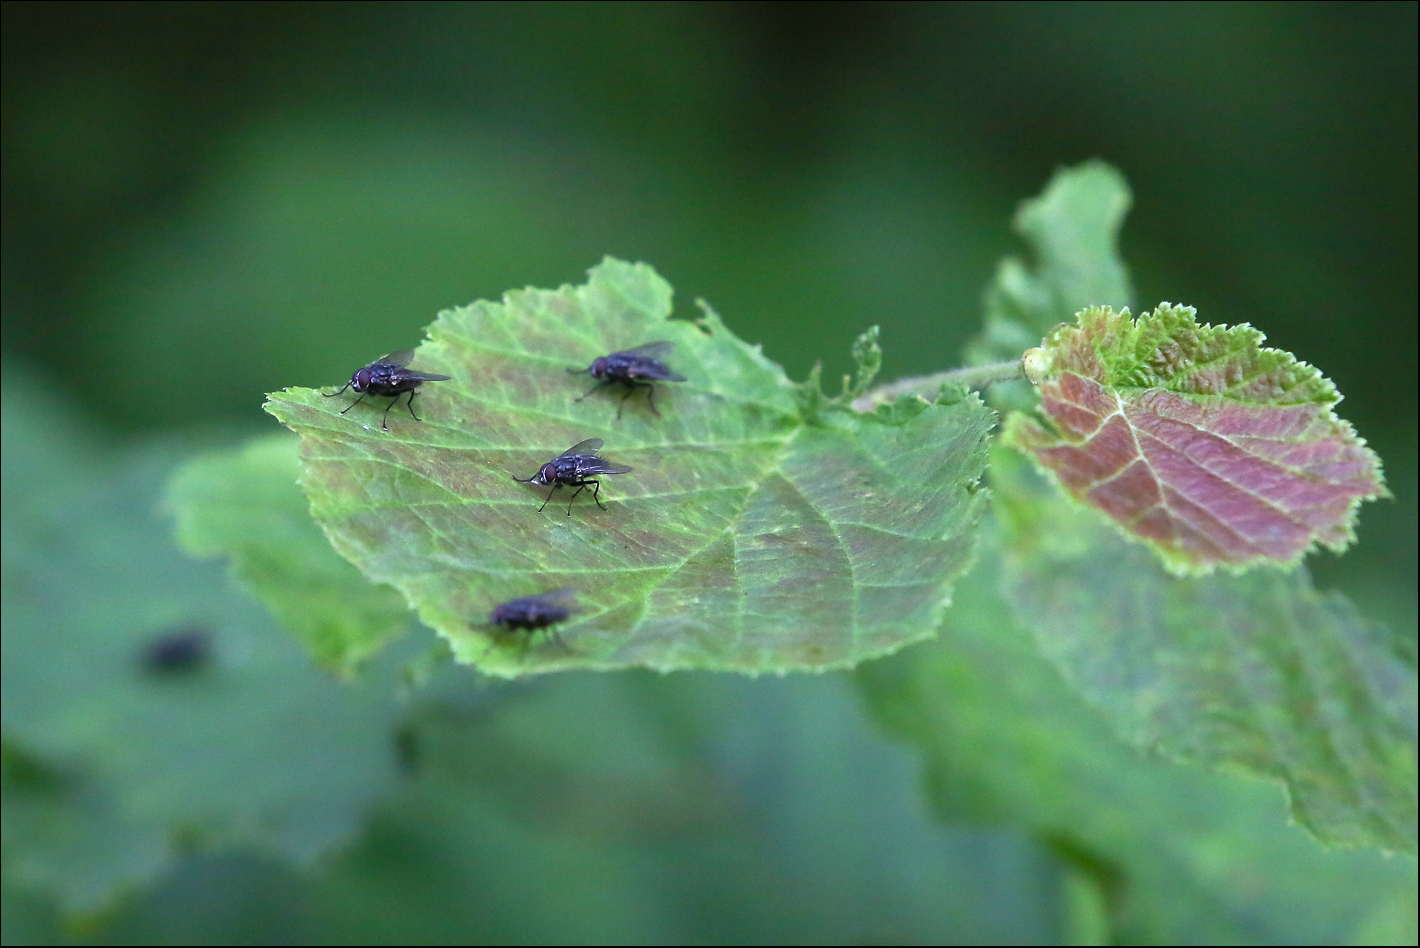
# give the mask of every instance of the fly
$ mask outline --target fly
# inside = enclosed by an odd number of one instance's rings
[[[512,478],[518,482],[552,487],[539,512],[545,508],[555,490],[562,486],[574,486],[578,488],[569,501],[567,516],[570,516],[572,501],[589,485],[594,486],[594,500],[602,510],[608,509],[599,502],[600,481],[594,478],[598,475],[611,475],[628,473],[633,469],[627,466],[612,464],[597,456],[604,443],[603,439],[593,438],[576,444],[552,460],[542,465],[534,476],[528,479]]]
[[[172,629],[161,634],[148,643],[143,652],[143,663],[152,671],[160,673],[189,672],[200,668],[209,663],[213,653],[211,632],[200,626],[191,626]]]
[[[357,405],[368,394],[391,397],[392,401],[388,405],[382,418],[382,429],[388,431],[387,422],[388,412],[404,393],[410,393],[407,406],[411,415],[417,421],[421,420],[413,412],[412,403],[416,390],[423,382],[451,380],[450,376],[423,372],[406,368],[415,355],[412,348],[391,353],[357,370],[346,385],[336,393],[329,393],[325,397],[334,397],[352,388],[361,395],[355,402],[339,413],[343,415]]]
[[[489,624],[511,632],[518,631],[533,632],[566,621],[574,614],[582,611],[576,604],[574,591],[570,587],[508,601],[495,607],[489,615]],[[553,630],[549,635],[566,649],[565,645]],[[530,634],[524,642],[524,649],[532,638]]]
[[[654,404],[654,382],[659,381],[685,382],[687,378],[672,371],[661,361],[674,347],[674,343],[667,341],[656,341],[631,349],[596,358],[586,370],[568,369],[569,373],[578,374],[586,372],[598,382],[575,401],[579,402],[602,386],[615,383],[626,386],[627,390],[618,405],[617,419],[620,419],[625,402],[640,386],[648,390],[648,403],[654,414],[661,416]]]

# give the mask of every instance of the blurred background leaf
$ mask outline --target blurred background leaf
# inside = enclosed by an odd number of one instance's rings
[[[53,891],[64,910],[83,913],[106,909],[114,897],[151,881],[183,853],[241,846],[307,863],[351,837],[362,824],[367,806],[394,787],[395,759],[391,743],[397,706],[388,662],[356,686],[344,687],[310,667],[301,649],[252,602],[229,586],[221,567],[186,558],[173,542],[170,523],[158,513],[160,483],[175,465],[181,450],[159,442],[116,456],[95,455],[78,471],[61,466],[82,450],[82,435],[55,422],[65,409],[36,379],[8,367],[5,378],[18,383],[3,401],[3,675],[5,869],[16,882]]]
[[[195,556],[229,555],[231,575],[245,588],[266,604],[282,625],[300,639],[320,664],[349,671],[410,628],[415,619],[397,591],[372,583],[336,553],[310,514],[309,504],[299,485],[298,440],[288,433],[253,438],[240,448],[212,451],[187,461],[171,476],[164,499],[176,519],[176,536],[182,547]]]
[[[1237,773],[1212,773],[1142,754],[1118,740],[1109,722],[1080,699],[1038,652],[1030,633],[1016,625],[997,589],[1002,560],[995,529],[986,529],[981,563],[963,582],[936,641],[863,666],[855,673],[878,719],[890,732],[920,748],[926,761],[928,794],[946,819],[1029,827],[1051,847],[1093,899],[1075,903],[1068,921],[1077,923],[1091,901],[1099,907],[1109,944],[1288,944],[1298,941],[1347,942],[1368,919],[1415,895],[1415,861],[1388,857],[1375,850],[1325,851],[1288,820],[1280,787]]]
[[[848,678],[836,675],[757,680],[711,674],[570,674],[516,684],[480,685],[462,671],[434,682],[412,706],[400,741],[405,779],[401,790],[375,811],[363,840],[312,874],[248,854],[196,855],[178,864],[160,884],[111,913],[98,934],[110,943],[533,943],[564,939],[597,943],[1051,943],[1061,940],[1060,875],[1052,854],[1022,833],[1008,829],[941,826],[919,797],[916,756],[885,741],[868,726]],[[34,899],[6,905],[31,932],[45,932],[46,904]]]

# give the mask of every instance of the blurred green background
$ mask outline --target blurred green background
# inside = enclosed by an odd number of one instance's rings
[[[980,325],[980,294],[1001,255],[1019,250],[1008,220],[1060,165],[1100,156],[1123,170],[1136,196],[1122,239],[1142,304],[1188,302],[1209,322],[1253,322],[1273,344],[1321,367],[1347,396],[1339,410],[1382,455],[1395,500],[1366,505],[1354,552],[1312,557],[1319,586],[1340,588],[1412,642],[1416,625],[1417,28],[1415,4],[1256,5],[30,4],[3,6],[3,343],[9,399],[21,389],[76,406],[94,443],[139,439],[208,444],[274,428],[260,409],[263,393],[289,385],[338,384],[375,355],[414,344],[437,310],[519,287],[577,282],[605,254],[652,263],[676,287],[678,316],[700,295],[797,378],[820,358],[831,375],[845,369],[855,333],[882,325],[885,379],[949,368]],[[197,854],[71,937],[123,940],[388,940],[1051,941],[1069,937],[1056,856],[1018,831],[934,825],[918,795],[912,756],[871,730],[844,676],[771,682],[629,675],[559,680],[451,699],[522,707],[495,729],[472,711],[440,716],[445,780],[425,787],[420,819],[397,807],[375,818],[352,856],[314,881],[254,856]],[[589,706],[628,741],[527,750]],[[6,922],[35,940],[58,936],[42,892]],[[486,790],[472,812],[453,788],[466,779]],[[381,917],[367,904],[393,889],[406,893]],[[472,739],[447,720],[483,720]],[[705,804],[703,772],[724,792]],[[541,760],[533,776],[506,761]],[[484,751],[504,762],[479,770]]]

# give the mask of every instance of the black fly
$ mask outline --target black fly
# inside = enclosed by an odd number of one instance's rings
[[[576,604],[574,591],[568,587],[536,595],[512,600],[494,607],[489,616],[490,625],[501,628],[509,632],[522,631],[530,633],[567,620],[572,615],[582,611]],[[565,645],[553,630],[549,634],[565,649]],[[530,634],[523,643],[525,649],[532,638]]]
[[[213,650],[211,633],[205,628],[198,626],[172,628],[149,641],[143,652],[143,662],[150,671],[164,674],[195,671],[210,662]]]
[[[418,371],[405,368],[414,356],[414,350],[407,349],[398,351],[385,356],[356,371],[346,385],[336,393],[329,393],[325,397],[334,397],[352,388],[361,395],[357,400],[340,413],[345,414],[361,401],[366,394],[393,397],[382,418],[382,429],[388,431],[387,414],[402,394],[409,392],[408,408],[412,417],[419,421],[412,408],[412,402],[417,388],[425,381],[440,381],[451,380],[450,376]]]
[[[497,626],[502,626],[509,630],[536,630],[565,621],[573,614],[581,611],[575,601],[575,592],[570,587],[509,601],[495,607],[489,615],[489,624]]]
[[[551,461],[543,464],[534,476],[528,479],[512,478],[516,481],[552,487],[547,498],[539,509],[539,513],[545,508],[555,490],[564,485],[579,487],[569,501],[568,514],[569,518],[572,502],[588,485],[594,486],[594,500],[603,510],[608,509],[599,502],[600,481],[595,479],[595,475],[621,474],[630,472],[633,468],[622,465],[611,464],[596,455],[605,443],[601,438],[592,438],[579,443],[568,449]]]
[[[674,343],[667,341],[655,341],[632,349],[615,352],[596,359],[586,370],[568,369],[573,374],[589,373],[598,383],[575,400],[579,402],[602,386],[615,383],[626,386],[627,390],[618,405],[617,417],[620,419],[625,400],[640,386],[648,390],[648,403],[655,414],[660,415],[654,404],[654,382],[659,381],[684,382],[687,378],[672,371],[661,361],[674,347]]]

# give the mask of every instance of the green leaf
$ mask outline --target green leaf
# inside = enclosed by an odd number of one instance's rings
[[[188,461],[178,469],[168,485],[166,501],[177,517],[177,539],[188,552],[198,556],[230,555],[232,576],[245,588],[266,603],[283,625],[300,638],[319,663],[348,671],[408,629],[413,618],[398,591],[368,582],[352,565],[336,554],[310,515],[308,503],[298,486],[298,440],[288,434],[256,438],[241,448],[211,452]]]
[[[850,676],[840,674],[746,677],[716,674],[580,674],[545,678],[532,687],[496,684],[452,668],[415,698],[400,738],[408,773],[399,794],[377,808],[366,838],[306,873],[239,856],[187,859],[152,893],[89,938],[105,944],[1059,944],[1056,861],[1020,832],[943,827],[921,806],[918,763],[913,752],[884,740],[865,719]]]
[[[421,421],[391,414],[390,431],[380,430],[381,404],[354,407],[306,388],[273,394],[267,408],[302,437],[303,486],[332,545],[371,579],[398,588],[428,624],[448,638],[458,659],[500,676],[569,668],[653,667],[778,671],[849,665],[930,635],[950,595],[951,581],[969,562],[983,499],[977,484],[994,415],[971,395],[929,404],[917,399],[862,416],[838,405],[819,411],[810,425],[800,413],[800,393],[778,367],[732,335],[711,310],[697,324],[669,320],[672,290],[650,267],[607,259],[584,287],[521,291],[440,314],[414,365],[454,377],[420,390]],[[679,347],[666,361],[690,381],[658,385],[659,417],[638,397],[618,417],[616,390],[584,394],[587,380],[568,376],[609,352],[664,338]],[[563,489],[539,512],[550,490],[516,483],[571,446],[591,437],[604,438],[606,460],[635,470],[605,479],[599,496],[607,509]],[[485,618],[501,601],[570,586],[586,611],[547,636],[494,635]]]
[[[919,748],[924,757],[928,795],[945,819],[998,822],[1029,829],[1049,843],[1090,894],[1071,925],[1083,936],[1101,905],[1114,944],[1346,943],[1397,907],[1415,904],[1415,861],[1390,857],[1376,850],[1326,851],[1285,818],[1275,784],[1168,762],[1140,753],[1119,740],[1109,722],[1079,699],[1046,661],[997,591],[1001,566],[995,531],[985,528],[979,565],[961,583],[937,639],[856,671],[874,714],[889,732]]]
[[[335,944],[372,939],[397,943],[784,944],[1037,944],[1057,941],[1052,859],[1019,833],[942,828],[921,807],[914,756],[885,741],[865,720],[850,678],[838,674],[762,677],[633,673],[562,675],[530,687],[481,689],[499,697],[474,703],[466,688],[456,708],[430,708],[417,719],[418,771],[400,795],[382,807],[369,842],[335,860],[321,886],[330,904],[317,914],[340,926],[316,940]]]
[[[1033,474],[1024,461],[1002,450],[992,460],[997,509],[1007,527],[1004,589],[1021,621],[1034,631],[1042,652],[1091,704],[1103,710],[1128,742],[1199,763],[1237,766],[1286,783],[1295,818],[1329,845],[1376,845],[1413,854],[1416,847],[1416,674],[1413,657],[1404,655],[1387,632],[1366,622],[1344,595],[1315,591],[1304,567],[1287,574],[1272,570],[1189,579],[1173,579],[1141,548],[1124,540]]]
[[[305,863],[349,838],[370,802],[394,787],[395,772],[389,737],[398,712],[390,667],[375,668],[360,685],[342,685],[312,667],[296,643],[277,629],[258,605],[234,589],[218,564],[195,562],[178,549],[157,510],[158,490],[178,459],[173,449],[153,445],[119,460],[89,449],[60,422],[50,393],[35,386],[11,388],[3,404],[3,663],[0,667],[4,744],[3,817],[6,877],[27,889],[51,892],[67,912],[93,912],[109,904],[116,895],[148,882],[187,850],[241,845]]]
[[[1192,308],[1164,304],[1134,320],[1105,306],[1085,308],[1074,325],[1058,327],[1024,357],[1026,373],[1039,389],[1046,426],[1017,411],[1008,420],[1005,440],[1031,453],[1077,500],[1104,513],[1127,534],[1152,546],[1171,570],[1181,575],[1207,573],[1220,564],[1236,571],[1258,563],[1294,565],[1318,542],[1338,552],[1354,540],[1355,511],[1362,501],[1386,494],[1378,458],[1331,409],[1341,397],[1317,369],[1282,351],[1262,347],[1263,335],[1249,326],[1199,326]]]
[[[1073,319],[1078,311],[1089,305],[1131,306],[1134,291],[1127,270],[1118,252],[1118,234],[1133,198],[1121,173],[1102,161],[1091,161],[1057,171],[1041,195],[1022,203],[1015,216],[1012,228],[1029,244],[1033,259],[1029,264],[1013,256],[1002,261],[985,297],[986,327],[967,349],[967,362],[974,365],[1018,358],[1056,325]]]
[[[99,773],[92,760],[52,762],[31,753],[6,736],[0,755],[3,759],[3,803],[0,807],[0,830],[4,831],[5,883],[19,883],[32,892],[51,896],[66,912],[85,915],[109,908],[117,895],[157,878],[172,864],[176,854],[168,826],[130,811],[108,774]]]

